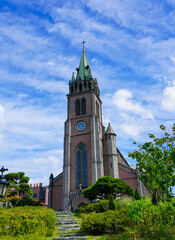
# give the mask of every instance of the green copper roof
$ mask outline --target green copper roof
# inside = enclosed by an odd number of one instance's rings
[[[83,80],[87,79],[91,79],[92,77],[91,71],[86,57],[84,48],[83,47],[83,52],[79,66],[79,71],[78,69],[76,80],[80,79],[79,78],[79,77]]]
[[[108,124],[108,127],[106,131],[106,134],[111,134],[116,135],[112,128],[110,124],[110,121]]]
[[[73,71],[71,82],[72,80],[72,83],[75,82],[75,78],[74,73]]]

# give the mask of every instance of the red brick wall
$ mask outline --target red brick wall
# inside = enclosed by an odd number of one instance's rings
[[[31,189],[34,195],[35,192],[37,195],[38,196],[33,198],[38,201],[40,200],[40,187],[36,187],[35,185],[34,183],[34,185],[35,187],[32,187]]]
[[[55,209],[53,210],[58,211],[62,209],[62,191],[63,185],[62,187],[63,181],[63,175],[62,177],[57,180],[57,181],[53,183],[52,194],[52,209]]]
[[[135,192],[136,188],[138,188],[137,183],[137,175],[124,169],[119,167],[119,178],[121,179],[127,184],[128,184]]]

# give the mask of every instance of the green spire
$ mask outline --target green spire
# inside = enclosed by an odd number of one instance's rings
[[[79,67],[76,80],[80,79],[79,78],[79,77],[83,80],[87,79],[91,79],[92,77],[92,76],[89,65],[87,60],[87,56],[86,58],[84,47],[83,48],[83,52],[79,66]]]
[[[116,135],[112,128],[110,124],[110,121],[108,124],[108,127],[106,131],[106,134],[111,134],[116,136]]]
[[[73,72],[71,81],[72,83],[76,81],[75,80],[74,72]]]

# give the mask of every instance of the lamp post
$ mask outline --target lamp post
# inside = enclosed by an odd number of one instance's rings
[[[5,195],[7,188],[9,184],[5,178],[4,179],[3,173],[6,171],[8,171],[8,169],[5,169],[3,165],[2,168],[0,170],[1,174],[0,179],[0,198],[3,198]]]

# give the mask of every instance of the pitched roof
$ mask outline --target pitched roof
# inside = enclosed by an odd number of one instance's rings
[[[110,121],[108,124],[108,127],[106,131],[106,134],[111,134],[116,135],[110,124]]]
[[[89,66],[87,58],[85,52],[84,48],[83,47],[83,51],[79,66],[76,79],[77,81],[79,78],[79,77],[83,80],[87,79],[91,79],[92,77],[91,71]]]

